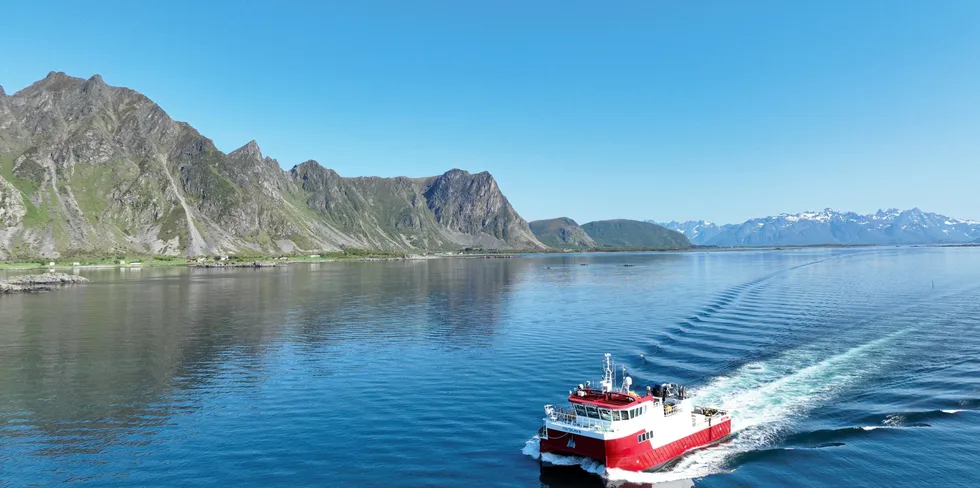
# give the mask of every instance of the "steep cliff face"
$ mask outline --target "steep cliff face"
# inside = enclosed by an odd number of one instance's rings
[[[429,249],[449,249],[464,246],[495,248],[538,249],[545,247],[533,237],[526,223],[509,204],[490,174],[471,175],[464,171],[454,169],[438,177],[426,178],[379,178],[375,177],[345,178],[311,160],[293,168],[290,173],[307,195],[307,204],[334,228],[350,236],[360,236],[369,246],[382,248],[394,246]]]
[[[26,214],[26,209],[23,204],[21,195],[18,189],[2,178],[0,178],[0,226],[5,227],[13,227],[19,225]]]
[[[107,86],[98,75],[86,80],[52,72],[42,80],[8,97],[0,88],[0,258],[131,252],[196,255],[216,252],[322,250],[356,247],[396,250],[451,249],[476,243],[490,247],[507,248],[540,247],[525,223],[510,206],[489,174],[470,175],[458,170],[434,178],[344,178],[312,161],[284,172],[277,161],[264,156],[255,140],[226,155],[189,125],[172,120],[161,107],[131,89]]]
[[[478,241],[486,241],[486,245],[493,247],[500,247],[499,243],[508,242],[518,243],[519,247],[532,248],[544,248],[530,230],[527,222],[519,216],[499,189],[495,180],[488,172],[482,172],[474,175],[458,169],[453,169],[431,181],[425,189],[424,193],[428,208],[432,211],[438,223],[457,233],[479,237]]]

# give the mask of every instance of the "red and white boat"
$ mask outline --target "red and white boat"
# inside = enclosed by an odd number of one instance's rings
[[[603,365],[604,376],[597,390],[589,383],[579,385],[570,392],[567,406],[545,405],[544,425],[539,432],[540,452],[593,458],[608,467],[632,471],[656,471],[687,452],[723,441],[731,435],[731,418],[725,410],[696,405],[685,389],[674,384],[664,384],[647,388],[644,396],[631,390],[632,380],[622,368],[622,384],[616,389],[616,371],[609,354],[605,354]]]

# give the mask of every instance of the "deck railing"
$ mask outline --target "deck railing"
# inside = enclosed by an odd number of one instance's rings
[[[698,415],[702,415],[709,418],[714,418],[723,417],[729,414],[726,410],[714,409],[715,408],[708,409],[701,407],[695,407],[693,413]]]
[[[571,427],[599,432],[612,432],[614,429],[612,420],[594,419],[590,417],[577,415],[571,407],[564,408],[552,405],[553,411],[547,416],[553,423],[564,424]]]
[[[670,417],[677,414],[682,411],[682,409],[677,407],[673,407],[667,411],[666,407],[664,411],[664,416],[666,417]]]

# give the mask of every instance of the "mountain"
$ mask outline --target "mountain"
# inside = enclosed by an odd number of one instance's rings
[[[902,211],[897,209],[881,210],[873,214],[862,215],[852,212],[838,212],[828,208],[820,212],[813,211],[752,219],[740,224],[730,224],[719,227],[709,223],[687,222],[682,223],[672,222],[662,225],[685,233],[695,244],[724,246],[817,245],[826,244],[865,245],[956,243],[973,242],[980,237],[980,222],[952,218],[939,214],[924,212],[917,208]]]
[[[702,220],[681,222],[672,221],[667,223],[659,223],[652,220],[647,220],[646,222],[660,225],[668,229],[680,232],[687,236],[692,243],[699,244],[709,241],[714,237],[722,232],[722,228],[711,222]]]
[[[618,219],[590,222],[585,224],[581,227],[596,243],[599,247],[627,249],[683,249],[691,247],[690,241],[681,233],[656,224],[633,220]]]
[[[0,258],[78,255],[107,255],[124,252],[197,255],[221,252],[289,252],[307,250],[334,250],[352,247],[402,251],[455,249],[471,246],[512,249],[544,248],[510,204],[489,172],[474,174],[454,169],[442,175],[423,178],[345,178],[311,160],[284,172],[277,161],[264,156],[255,140],[226,155],[188,124],[172,120],[162,108],[141,94],[127,88],[108,86],[98,74],[87,80],[54,73],[9,97],[0,88]]]
[[[532,221],[529,224],[531,230],[539,241],[548,246],[559,249],[570,248],[591,248],[596,247],[596,242],[572,219],[565,217],[551,219]]]

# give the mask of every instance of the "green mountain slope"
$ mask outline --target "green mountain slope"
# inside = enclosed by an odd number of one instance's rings
[[[572,219],[565,217],[534,221],[529,223],[530,228],[539,241],[548,246],[559,249],[576,249],[597,247],[595,241]]]
[[[489,173],[471,174],[457,169],[429,178],[343,178],[311,160],[284,172],[277,161],[264,157],[254,141],[226,155],[188,124],[172,120],[157,104],[131,89],[107,86],[98,75],[86,80],[55,72],[10,97],[0,89],[0,258],[79,255],[105,255],[123,252],[196,255],[221,252],[286,252],[356,247],[389,250],[448,250],[471,246],[510,249],[544,248],[509,203]]]
[[[582,225],[582,229],[602,248],[629,249],[685,249],[691,247],[691,243],[682,233],[670,230],[655,224],[640,221],[621,219],[590,222]]]

